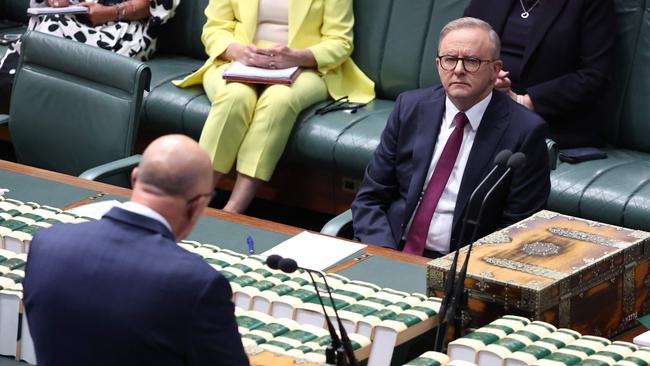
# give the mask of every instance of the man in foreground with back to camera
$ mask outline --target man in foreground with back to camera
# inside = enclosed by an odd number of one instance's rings
[[[517,170],[488,203],[485,216],[478,229],[478,237],[519,221],[544,208],[550,191],[549,164],[546,149],[547,125],[540,117],[517,104],[504,94],[493,90],[502,63],[499,59],[500,43],[498,36],[486,22],[473,18],[461,18],[447,24],[441,31],[436,63],[442,86],[403,92],[397,100],[352,207],[355,238],[360,241],[433,258],[446,254],[467,243],[458,243],[464,210],[478,211],[478,204],[468,208],[469,196],[493,167],[495,156],[504,149],[526,154],[527,164]],[[482,198],[496,181],[496,176],[486,186],[477,196]],[[467,232],[472,233],[473,227],[469,226]]]
[[[31,244],[24,283],[25,305],[39,365],[248,365],[237,327],[229,282],[198,256],[182,249],[175,242],[187,237],[212,196],[212,167],[208,155],[190,138],[180,135],[167,135],[156,140],[145,150],[141,163],[131,174],[133,190],[131,201],[110,210],[101,220],[79,224],[62,224],[37,232]]]

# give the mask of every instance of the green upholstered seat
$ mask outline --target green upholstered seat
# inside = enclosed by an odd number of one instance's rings
[[[179,79],[199,68],[207,58],[201,40],[202,28],[206,21],[204,10],[208,4],[208,0],[195,0],[191,1],[181,1],[173,18],[162,27],[162,32],[159,38],[159,46],[155,57],[148,62],[153,74],[151,90],[146,99],[142,122],[144,127],[159,133],[184,133],[198,140],[199,136],[210,109],[210,103],[205,94],[202,87],[178,88],[172,84],[171,80]]]
[[[650,221],[648,215],[650,208],[650,154],[632,150],[607,148],[608,158],[576,164],[559,163],[551,178],[553,193],[549,199],[549,208],[553,210],[568,214],[626,227],[650,230]]]
[[[72,175],[78,175],[90,168],[130,156],[132,151],[139,120],[143,94],[149,84],[150,71],[144,63],[107,51],[65,39],[36,32],[27,32],[23,38],[20,66],[16,76],[11,98],[9,128],[19,162]]]

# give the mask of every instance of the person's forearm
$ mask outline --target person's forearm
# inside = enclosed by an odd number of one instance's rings
[[[234,61],[240,59],[244,51],[245,46],[242,45],[238,43],[231,43],[222,54],[218,56],[218,58],[223,60],[230,61]]]

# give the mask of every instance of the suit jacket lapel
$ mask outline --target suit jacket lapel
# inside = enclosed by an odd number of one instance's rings
[[[245,26],[246,33],[250,42],[253,42],[257,28],[258,18],[259,4],[259,0],[238,0],[240,7],[240,13],[241,21]]]
[[[305,19],[310,8],[313,0],[289,0],[289,20],[288,45],[292,45],[293,39],[297,35],[300,28],[302,24]]]
[[[412,165],[413,175],[410,182],[406,204],[405,211],[404,225],[406,226],[415,209],[426,178],[439,132],[445,108],[445,95],[443,89],[441,88],[433,92],[435,93],[430,100],[418,105],[417,116],[418,122],[416,138],[414,143],[413,152]]]
[[[522,75],[528,61],[544,37],[548,29],[564,8],[568,0],[555,0],[546,2],[540,6],[538,16],[530,31],[529,37],[522,62]]]
[[[498,144],[509,122],[508,117],[508,107],[504,99],[505,97],[501,92],[493,92],[492,98],[483,116],[472,147],[461,182],[458,194],[454,213],[452,229],[456,227],[467,204],[470,196],[472,192],[493,166],[493,161]]]

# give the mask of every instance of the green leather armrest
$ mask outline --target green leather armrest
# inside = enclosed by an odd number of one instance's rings
[[[559,152],[559,148],[556,142],[550,139],[546,139],[547,148],[548,152],[549,164],[550,170],[555,170],[557,166],[557,161]]]
[[[85,179],[94,181],[117,174],[122,172],[129,171],[134,167],[138,165],[141,159],[142,155],[133,155],[126,158],[121,159],[97,166],[87,170],[82,173],[79,177]]]
[[[348,231],[351,232],[352,220],[352,214],[350,209],[349,209],[338,215],[326,223],[323,227],[320,232],[324,234],[335,236],[340,236]]]
[[[9,121],[9,115],[4,114],[0,114],[0,126],[7,125]]]

